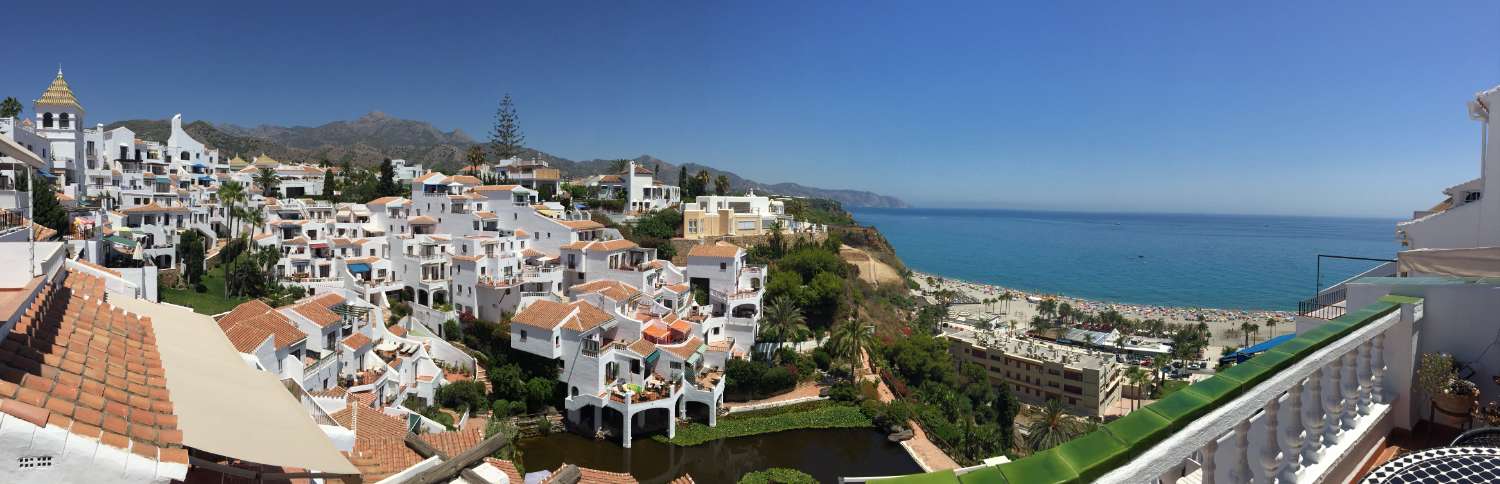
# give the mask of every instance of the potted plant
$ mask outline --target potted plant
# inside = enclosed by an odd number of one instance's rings
[[[1451,355],[1439,353],[1425,353],[1421,357],[1417,370],[1417,387],[1428,395],[1432,403],[1432,411],[1430,415],[1432,422],[1456,427],[1463,425],[1477,403],[1479,393],[1476,385],[1472,382],[1459,377]]]

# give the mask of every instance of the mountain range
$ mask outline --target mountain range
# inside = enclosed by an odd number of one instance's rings
[[[351,121],[337,121],[314,127],[261,125],[253,127],[195,121],[184,125],[184,130],[198,140],[230,157],[237,155],[247,159],[263,153],[280,160],[326,160],[332,163],[348,162],[357,166],[375,166],[384,158],[403,159],[420,163],[432,169],[455,172],[463,166],[464,155],[469,147],[479,142],[461,130],[441,131],[427,122],[397,118],[378,112],[372,112]],[[764,183],[744,178],[732,172],[696,163],[685,163],[690,172],[707,171],[713,178],[723,174],[730,179],[732,191],[753,190],[764,193],[830,199],[852,207],[907,207],[906,203],[898,198],[860,190],[818,188],[794,183]],[[616,159],[571,160],[528,148],[524,157],[544,160],[561,171],[565,179],[607,173]],[[142,139],[165,142],[171,131],[168,120],[127,120],[110,123],[105,129],[126,126]],[[638,163],[658,171],[657,179],[664,183],[680,185],[678,165],[646,155],[633,158]]]

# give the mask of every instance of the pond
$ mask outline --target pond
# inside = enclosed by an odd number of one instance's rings
[[[687,473],[700,483],[734,483],[745,473],[772,467],[796,468],[813,476],[820,482],[838,482],[838,477],[894,475],[922,472],[900,445],[888,442],[884,434],[871,429],[806,429],[726,439],[691,447],[675,447],[647,438],[633,440],[633,448],[626,449],[611,441],[598,441],[570,433],[559,433],[519,442],[523,463],[530,470],[555,469],[564,462],[584,467],[615,472],[627,472],[643,483],[650,484],[663,483]]]

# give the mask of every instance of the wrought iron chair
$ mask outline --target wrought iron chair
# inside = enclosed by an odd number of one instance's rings
[[[1450,445],[1454,447],[1481,447],[1500,448],[1500,427],[1485,427],[1483,428],[1475,428],[1464,432],[1454,439]]]

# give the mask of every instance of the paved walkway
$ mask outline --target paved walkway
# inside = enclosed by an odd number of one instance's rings
[[[918,462],[919,466],[929,472],[960,468],[959,464],[950,457],[935,444],[926,437],[925,430],[914,420],[908,420],[907,425],[913,432],[913,438],[902,443],[903,447],[907,449],[912,458]],[[877,383],[877,393],[881,402],[888,403],[895,400],[894,394],[887,387],[884,381],[874,374],[872,369],[868,369],[868,359],[866,358],[866,369],[862,369],[862,378],[873,380]]]
[[[814,382],[801,382],[792,391],[765,399],[742,402],[725,402],[723,406],[726,409],[732,409],[738,407],[769,404],[810,397],[818,397],[821,388]]]

